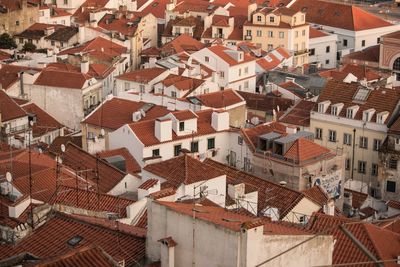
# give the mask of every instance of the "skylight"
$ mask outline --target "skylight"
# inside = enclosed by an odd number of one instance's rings
[[[359,88],[355,95],[354,94],[353,100],[358,101],[365,102],[367,100],[370,93],[370,90],[365,88]]]
[[[78,235],[77,235],[73,237],[67,241],[68,245],[69,245],[73,247],[77,246],[83,239],[83,237]]]

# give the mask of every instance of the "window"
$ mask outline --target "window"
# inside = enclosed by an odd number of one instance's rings
[[[244,88],[247,89],[249,88],[249,81],[245,81],[244,84]]]
[[[243,145],[243,138],[240,136],[238,136],[238,143],[239,145]]]
[[[145,85],[141,84],[139,86],[140,93],[145,93]]]
[[[364,174],[365,174],[366,170],[366,162],[364,161],[358,161],[358,172]]]
[[[257,16],[257,21],[260,22],[262,21],[262,17],[261,16]]]
[[[205,56],[205,62],[209,62],[209,57],[207,56]]]
[[[347,133],[344,133],[343,140],[343,144],[346,145],[351,145],[352,143],[352,135]]]
[[[224,72],[222,70],[220,73],[220,77],[223,78],[224,78]]]
[[[380,42],[380,37],[378,37],[377,40],[377,44],[381,43]]]
[[[397,170],[397,160],[393,158],[392,157],[389,161],[389,168],[393,170]]]
[[[365,47],[365,40],[362,40],[361,42],[361,46],[364,47]]]
[[[64,5],[68,5],[68,0],[64,0]]]
[[[16,26],[19,26],[20,24],[18,20],[15,22]]]
[[[273,31],[268,31],[268,37],[271,37],[272,39],[273,35]]]
[[[295,38],[299,37],[298,36],[298,31],[295,31]]]
[[[171,96],[172,98],[176,98],[177,97],[177,93],[175,91],[171,91]]]
[[[332,106],[331,111],[331,115],[337,116],[338,111],[338,107],[336,106]]]
[[[327,66],[330,62],[330,60],[328,58],[326,61],[325,59],[325,63]]]
[[[352,120],[353,116],[353,109],[347,109],[346,113],[346,117],[349,118],[351,118]]]
[[[322,134],[323,132],[321,128],[316,128],[316,137],[314,138],[322,140]]]
[[[359,147],[364,149],[368,149],[368,138],[366,137],[361,136],[360,139]]]
[[[20,44],[24,43],[24,39],[23,38],[19,38],[19,42]]]
[[[309,50],[309,54],[310,56],[314,56],[315,54],[315,48]]]
[[[274,23],[272,22],[274,22],[274,17],[272,15],[270,18],[270,22]]]
[[[238,76],[241,76],[242,72],[240,71],[242,71],[240,67],[238,70]]]
[[[195,141],[191,142],[191,152],[198,152],[199,150],[198,151],[199,146],[198,141]]]
[[[252,34],[251,30],[247,30],[246,33],[247,36],[251,36]]]
[[[181,122],[179,122],[179,131],[184,131],[185,129],[185,122],[183,121]]]
[[[125,91],[128,91],[130,87],[130,86],[129,82],[125,82],[124,85]]]
[[[381,140],[377,139],[374,139],[373,142],[373,150],[375,151],[379,151],[381,144]]]
[[[160,150],[159,149],[155,149],[153,150],[152,151],[152,157],[156,157],[160,156]]]
[[[184,28],[184,32],[185,34],[189,34],[189,28]]]
[[[244,73],[247,74],[248,74],[248,67],[245,67],[244,69]]]
[[[330,53],[330,46],[326,46],[326,53]]]
[[[336,131],[332,130],[329,130],[329,141],[332,142],[336,142]]]
[[[302,30],[302,36],[305,36],[306,34],[306,30]]]
[[[272,44],[268,44],[268,48],[267,49],[268,51],[273,50],[273,45]]]
[[[180,145],[175,145],[174,148],[174,156],[178,156],[180,153],[181,149],[181,145],[179,144]]]
[[[349,40],[345,39],[343,41],[343,46],[346,47],[347,47],[348,43],[348,41]]]
[[[389,192],[395,193],[396,191],[396,182],[394,181],[387,181],[386,186],[386,191]]]
[[[345,170],[350,170],[350,158],[347,158],[345,161]]]
[[[371,174],[373,176],[378,176],[378,164],[372,163]]]
[[[261,37],[262,35],[262,31],[261,30],[257,30],[257,37]]]
[[[284,37],[284,32],[279,32],[279,38],[283,39]]]
[[[214,149],[215,147],[215,138],[211,138],[207,139],[207,149]]]

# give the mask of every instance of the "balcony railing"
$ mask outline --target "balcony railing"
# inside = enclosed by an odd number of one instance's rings
[[[214,34],[214,38],[224,38],[224,34]]]
[[[252,40],[252,36],[250,35],[245,35],[245,38],[243,39],[248,40]]]
[[[307,49],[302,49],[304,50],[300,50],[294,51],[294,56],[297,56],[309,53],[309,50]]]

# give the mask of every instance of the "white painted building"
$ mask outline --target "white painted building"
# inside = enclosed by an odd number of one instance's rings
[[[310,35],[309,46],[309,63],[318,63],[319,67],[327,69],[336,68],[337,60],[337,34],[330,34],[317,29],[311,27],[309,37]]]
[[[236,50],[220,45],[214,45],[216,46],[207,47],[196,52],[191,55],[188,61],[195,60],[206,66],[216,72],[217,76],[215,80],[220,87],[229,88],[240,91],[255,92],[256,82],[256,60],[251,56],[246,54],[242,51]]]

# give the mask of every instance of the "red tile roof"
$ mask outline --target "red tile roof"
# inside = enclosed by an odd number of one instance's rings
[[[6,64],[0,64],[0,83],[3,89],[7,90],[8,89],[18,81],[19,81],[19,73],[22,71],[26,71],[31,70],[36,72],[41,70],[37,68],[31,68],[23,66],[12,65]]]
[[[176,191],[176,189],[172,187],[168,184],[166,188],[164,188],[161,190],[157,192],[151,193],[150,196],[153,199],[160,199],[174,195],[175,195]]]
[[[309,198],[317,203],[322,207],[326,204],[329,198],[324,189],[319,186],[314,186],[312,187],[307,189],[301,192]]]
[[[172,74],[171,74],[165,78],[162,82],[165,86],[171,86],[173,85],[177,90],[184,91],[189,91],[184,95],[188,95],[191,93],[195,90],[205,82],[204,80],[188,77],[181,76]]]
[[[380,51],[380,45],[378,44],[379,45],[371,46],[366,48],[361,51],[354,52],[344,56],[344,58],[348,59],[357,60],[365,62],[372,62],[379,63]]]
[[[99,155],[102,159],[107,159],[105,158],[116,156],[120,156],[124,158],[125,162],[126,172],[130,173],[131,174],[136,174],[140,172],[141,171],[141,167],[140,166],[134,158],[129,152],[126,148],[116,148],[118,149],[109,150],[101,152]]]
[[[162,68],[158,68],[154,67],[156,68],[140,69],[125,73],[121,75],[116,77],[117,79],[146,84],[152,81],[158,77],[162,74],[168,70]]]
[[[73,169],[74,171],[87,170],[82,176],[87,177],[88,181],[95,185],[98,183],[99,189],[98,187],[99,192],[103,193],[107,193],[117,185],[126,175],[125,173],[115,167],[104,160],[88,153],[75,145],[69,142],[66,146],[66,151],[62,155],[63,164]],[[96,174],[98,172],[98,180]]]
[[[363,10],[359,7],[352,5],[316,0],[296,0],[291,6],[291,8],[299,11],[306,9],[306,20],[309,22],[354,31],[359,31],[378,28],[382,27],[391,26],[392,24],[375,15]]]
[[[368,223],[353,221],[344,217],[331,216],[319,213],[315,213],[308,222],[307,229],[314,231],[316,233],[323,233],[333,235],[336,241],[333,253],[333,264],[347,264],[352,267],[352,263],[366,262],[373,262],[351,238],[346,232],[350,232],[369,252],[379,260],[384,260],[397,259],[397,256],[400,252],[400,235],[373,225]],[[393,262],[386,262],[383,266],[395,266]],[[363,266],[376,266],[372,263],[370,265],[366,264]]]
[[[86,0],[75,12],[72,17],[73,17],[74,22],[84,24],[85,22],[89,22],[90,14],[91,12],[96,10],[103,9],[109,1],[110,0]]]
[[[56,204],[60,205],[73,207],[91,211],[113,213],[117,214],[120,218],[124,218],[127,216],[126,211],[126,207],[134,203],[134,201],[128,199],[100,193],[99,194],[91,189],[77,189],[76,187],[60,186],[56,193],[49,202],[52,204]]]
[[[272,70],[276,68],[280,65],[281,61],[274,55],[271,53],[268,54],[268,55],[262,58],[257,60],[256,62],[264,71],[268,71]]]
[[[133,37],[137,29],[137,26],[140,22],[141,16],[140,18],[139,13],[131,12],[123,12],[119,11],[120,15],[122,16],[118,18],[119,14],[105,14],[102,19],[98,22],[98,27],[104,29],[108,31],[115,31],[124,35],[128,37]],[[129,18],[126,17],[128,16]]]
[[[59,136],[55,138],[50,146],[49,145],[48,152],[49,152],[54,155],[57,155],[61,153],[61,145],[65,145],[65,146],[70,142],[81,148],[82,148],[82,137],[80,136]]]
[[[353,194],[352,195],[352,207],[358,209],[362,208],[361,207],[364,203],[368,196],[368,194],[363,193],[349,189],[348,190],[346,187],[345,192]]]
[[[247,186],[255,187],[258,191],[258,200],[257,211],[259,215],[265,208],[274,207],[278,209],[280,219],[284,218],[304,197],[302,193],[263,179],[239,170],[227,165],[209,159],[205,159],[204,163],[221,171],[227,175],[227,183],[232,184],[238,184],[243,183]]]
[[[4,90],[0,90],[0,112],[1,116],[0,118],[3,123],[6,122],[19,118],[26,117],[27,113],[9,96],[7,94]]]
[[[283,116],[279,118],[279,122],[300,126],[309,127],[310,125],[310,113],[313,109],[315,105],[315,102],[305,100],[301,100],[292,108],[288,110],[288,112],[283,115]]]
[[[332,104],[343,103],[344,105],[339,115],[341,117],[346,117],[346,109],[351,106],[358,105],[360,110],[354,115],[354,120],[361,120],[362,118],[363,111],[373,108],[376,111],[370,121],[376,122],[376,114],[386,111],[390,112],[386,121],[387,122],[391,116],[392,113],[395,109],[400,98],[400,90],[394,89],[388,89],[382,88],[371,90],[371,91],[367,99],[364,103],[353,101],[353,98],[359,88],[358,83],[345,83],[332,80],[328,80],[318,99],[318,103],[328,100],[332,102],[325,113],[330,114]],[[314,109],[317,113],[317,104]]]
[[[125,124],[131,123],[133,122],[132,115],[134,112],[138,111],[148,104],[144,102],[138,102],[115,97],[110,100],[107,100],[101,105],[82,122],[84,123],[94,125],[108,129],[115,130]],[[170,112],[165,107],[154,105],[150,109],[146,111],[146,116],[140,119],[140,121],[152,120],[153,119],[164,116]]]
[[[328,149],[315,143],[312,141],[305,138],[298,138],[285,154],[284,156],[287,158],[292,159],[296,162],[302,163],[301,162],[315,159],[323,157],[330,155],[331,151]]]
[[[144,170],[150,173],[165,179],[168,183],[177,188],[182,184],[188,185],[194,183],[212,179],[224,175],[223,172],[206,165],[186,154],[164,161],[157,163],[150,164],[144,167]]]
[[[32,128],[33,132],[33,137],[38,137],[50,132],[63,128],[64,126],[49,114],[33,103],[28,103],[30,104],[23,105],[22,107],[26,112],[30,114],[34,114],[36,118],[36,121]]]
[[[192,119],[198,118],[198,115],[191,110],[183,110],[179,111],[176,111],[171,114],[178,120],[181,121]]]
[[[66,254],[55,257],[51,257],[50,259],[42,261],[38,264],[35,264],[36,267],[50,267],[73,266],[80,266],[84,265],[88,267],[117,267],[118,263],[109,256],[105,251],[99,247],[95,245],[92,245],[84,247],[78,248],[66,253]]]
[[[157,18],[161,19],[165,19],[165,15],[166,5],[170,3],[170,1],[168,0],[153,0],[152,3],[145,7],[141,12],[143,14],[152,14]]]
[[[77,47],[72,48],[61,51],[58,55],[66,55],[79,53],[88,54],[92,57],[94,57],[100,60],[111,61],[115,57],[120,56],[127,51],[127,48],[123,46],[109,40],[105,39],[101,37],[97,37]]]
[[[58,87],[72,89],[83,89],[88,80],[90,80],[92,77],[87,74],[79,73],[75,72],[63,71],[51,69],[44,69],[34,83],[36,85],[52,87]]]
[[[245,141],[250,148],[251,150],[255,151],[257,147],[258,143],[258,139],[260,135],[268,133],[273,132],[279,133],[283,135],[286,135],[286,126],[278,122],[271,122],[263,124],[262,124],[252,128],[241,128],[241,133]]]
[[[155,121],[153,120],[146,121],[129,124],[130,129],[134,132],[138,139],[146,146],[151,146],[156,145],[161,143],[155,135]],[[198,115],[197,124],[197,132],[191,133],[184,135],[177,136],[174,131],[172,133],[172,141],[184,139],[189,138],[216,133],[216,131],[211,125],[211,120],[212,110],[205,110],[196,112],[197,117]],[[187,113],[182,113],[178,112],[178,120],[186,119],[188,118]],[[180,117],[184,114],[185,116]]]
[[[353,64],[347,64],[342,67],[340,71],[346,74],[350,73],[357,77],[359,80],[366,79],[367,81],[378,80],[382,78],[380,74],[365,66]]]
[[[329,36],[329,34],[315,28],[311,27],[309,29],[309,38],[311,38],[309,39],[322,37]]]
[[[150,179],[148,180],[147,180],[140,185],[139,188],[140,189],[148,190],[149,189],[156,185],[159,181],[160,180],[154,179]]]
[[[389,200],[387,203],[387,206],[393,208],[393,209],[397,209],[400,210],[400,202],[398,201],[393,200]]]
[[[226,51],[236,51],[221,45],[216,45],[206,48],[209,50],[221,59],[227,63],[231,66],[233,66],[249,62],[255,60],[255,58],[247,54],[242,52],[243,54],[243,59],[242,61],[238,61],[226,53]]]
[[[266,95],[240,91],[236,92],[238,93],[245,99],[248,109],[258,110],[268,112],[271,116],[274,109],[277,110],[278,105],[281,111],[283,111],[287,110],[293,103],[293,101],[289,99],[272,96],[268,96]]]
[[[140,261],[145,255],[145,239],[134,234],[122,230],[122,226],[125,228],[135,228],[129,225],[124,226],[120,224],[120,229],[114,225],[96,224],[85,221],[82,217],[72,216],[68,216],[64,214],[56,213],[54,217],[49,219],[46,223],[38,228],[31,234],[24,238],[16,245],[12,247],[7,247],[3,246],[0,250],[0,258],[4,259],[16,255],[20,253],[27,252],[42,259],[53,257],[61,256],[71,251],[71,247],[67,242],[75,237],[79,236],[83,239],[73,248],[79,248],[90,245],[96,245],[103,249],[108,254],[117,261],[125,260],[125,264],[129,266],[135,262]]]
[[[162,54],[168,55],[172,55],[177,54],[183,52],[192,53],[200,50],[204,48],[205,46],[206,45],[186,34],[181,34],[173,40],[172,41],[167,43],[161,47],[161,50]]]
[[[221,91],[205,94],[197,95],[192,97],[188,97],[187,100],[192,101],[190,99],[194,98],[200,101],[201,105],[211,108],[221,108],[228,107],[232,105],[238,104],[245,101],[237,92],[231,89],[226,89]]]
[[[12,55],[9,54],[3,51],[0,51],[0,61],[3,61],[11,58]]]

